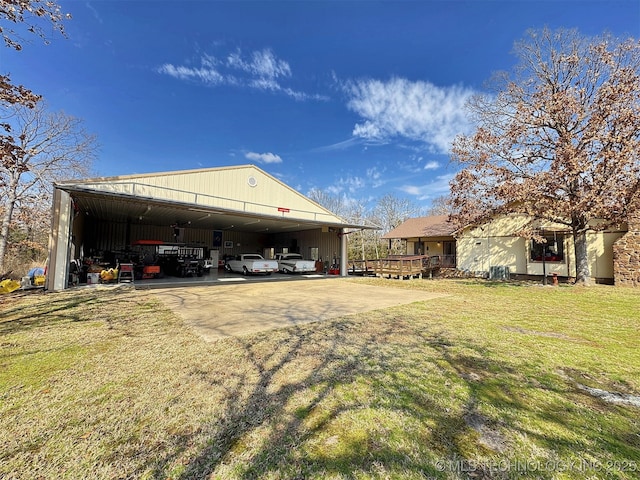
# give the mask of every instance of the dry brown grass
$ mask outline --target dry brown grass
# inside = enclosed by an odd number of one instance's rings
[[[636,343],[640,321],[638,292],[596,289],[530,289],[487,284],[407,281],[403,286],[449,292],[450,297],[312,324],[208,343],[196,336],[149,292],[122,288],[91,289],[2,299],[0,327],[0,478],[271,478],[466,478],[461,470],[473,465],[473,473],[494,478],[558,478],[558,468],[528,473],[515,466],[500,472],[506,461],[566,462],[585,459],[612,468],[565,471],[566,478],[633,478],[630,462],[640,457],[638,409],[627,405],[610,405],[576,388],[576,378],[587,385],[639,394],[640,363]]]

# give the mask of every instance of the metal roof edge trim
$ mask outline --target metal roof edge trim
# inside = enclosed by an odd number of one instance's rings
[[[151,172],[135,174],[130,174],[111,176],[104,176],[79,179],[73,179],[63,180],[57,183],[57,185],[68,184],[93,183],[100,183],[112,180],[127,180],[137,178],[145,178],[159,176],[166,176],[207,172],[229,170],[253,168],[258,170],[267,175],[272,176],[252,164],[245,164],[241,165],[218,167],[214,167],[195,169],[180,170],[156,172]]]
[[[56,184],[55,188],[68,192],[86,193],[98,196],[133,199],[153,202],[169,206],[174,206],[187,209],[191,208],[208,209],[213,213],[217,212],[226,213],[247,217],[257,217],[282,220],[279,215],[271,215],[260,213],[206,206],[194,203],[172,201],[150,197],[129,195],[127,194],[96,190],[89,188],[84,188],[79,185],[64,185]],[[381,227],[338,222],[328,220],[316,219],[314,220],[291,217],[289,223],[335,227],[342,228],[369,229],[378,229]],[[339,218],[336,215],[329,212],[331,216]]]

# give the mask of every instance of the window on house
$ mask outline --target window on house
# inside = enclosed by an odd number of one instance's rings
[[[545,232],[541,235],[547,242],[537,242],[534,240],[531,241],[531,261],[542,261],[544,260],[550,262],[560,262],[564,261],[564,235],[556,232]]]

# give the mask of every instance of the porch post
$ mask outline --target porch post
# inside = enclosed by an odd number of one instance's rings
[[[342,228],[340,230],[341,235],[340,236],[341,241],[340,248],[340,276],[348,276],[348,270],[347,272],[348,264],[348,260],[347,258],[348,254],[347,243],[347,239],[348,235],[347,234],[346,229]]]
[[[49,247],[46,280],[46,289],[52,291],[67,289],[70,258],[70,241],[72,217],[72,202],[70,196],[67,192],[55,188],[54,192],[52,214],[52,227],[49,240]]]

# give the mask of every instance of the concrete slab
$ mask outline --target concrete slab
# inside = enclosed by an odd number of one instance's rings
[[[200,335],[210,341],[226,337],[244,335],[270,329],[335,318],[341,316],[369,311],[446,296],[417,290],[367,285],[338,278],[318,279],[290,282],[256,282],[237,284],[179,287],[151,290],[164,304],[181,317]]]

